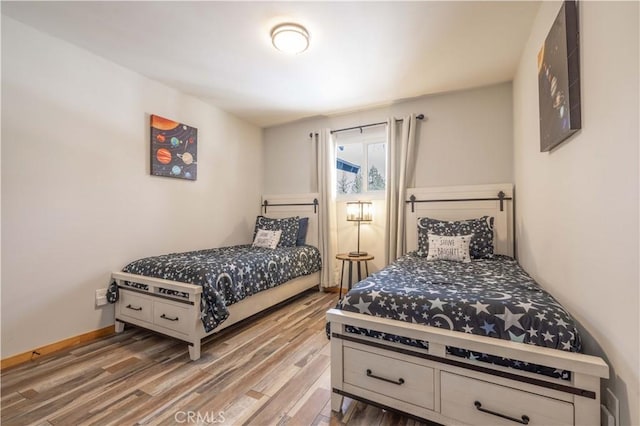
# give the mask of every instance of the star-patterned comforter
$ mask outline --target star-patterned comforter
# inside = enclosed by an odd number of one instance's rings
[[[573,352],[581,352],[581,340],[575,324],[568,312],[548,293],[541,288],[513,259],[503,256],[463,263],[440,260],[430,261],[413,253],[409,253],[390,265],[354,286],[338,304],[337,308],[349,311],[437,327]],[[570,378],[568,372],[463,350],[456,348],[446,348],[452,354],[545,374],[553,377]],[[420,347],[428,347],[426,342],[418,341],[368,330],[350,328],[349,331]]]
[[[320,270],[321,258],[318,249],[307,245],[272,249],[253,247],[249,245],[241,245],[150,257],[132,262],[122,269],[126,272],[203,286],[201,302],[201,316],[205,330],[209,332],[223,322],[229,315],[228,306],[256,293],[277,286],[297,277],[310,274]]]

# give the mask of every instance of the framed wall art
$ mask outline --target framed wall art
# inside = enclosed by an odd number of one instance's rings
[[[580,81],[579,58],[579,42],[578,5],[577,1],[564,1],[538,55],[539,116],[540,126],[540,152],[548,152],[581,128]]]
[[[151,175],[164,176],[192,180],[197,180],[197,129],[188,125],[164,118],[157,115],[151,115],[150,119],[151,125]]]

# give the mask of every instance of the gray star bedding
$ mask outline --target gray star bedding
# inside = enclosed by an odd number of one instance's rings
[[[277,286],[297,277],[311,274],[320,270],[321,264],[320,254],[317,248],[310,246],[281,247],[274,249],[255,247],[248,245],[226,247],[149,257],[132,262],[123,268],[124,272],[203,286],[201,302],[201,316],[206,333],[210,332],[225,320],[229,315],[228,306],[259,292]],[[174,296],[181,296],[180,292],[164,290]],[[127,285],[136,286],[135,282]]]
[[[390,265],[357,284],[337,305],[338,309],[386,318],[428,325],[436,327],[573,352],[581,352],[581,340],[573,320],[566,310],[549,294],[545,291],[512,259],[505,256],[495,255],[491,258],[474,260],[469,263],[427,259],[414,252],[402,257]],[[448,353],[459,356],[538,373],[557,378],[570,379],[569,372],[449,347]],[[427,342],[351,327],[347,331],[427,349]]]

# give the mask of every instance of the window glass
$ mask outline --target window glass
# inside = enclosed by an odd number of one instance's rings
[[[386,143],[371,143],[366,145],[367,147],[368,185],[367,190],[370,191],[378,191],[385,190],[386,178]]]
[[[363,192],[363,168],[364,162],[363,147],[361,143],[349,143],[351,144],[338,145],[336,154],[337,162],[337,194],[358,194]]]
[[[386,133],[378,129],[358,133],[354,133],[336,136],[336,194],[349,197],[350,194],[383,193],[386,186]]]

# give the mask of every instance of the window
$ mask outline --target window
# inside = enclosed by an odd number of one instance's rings
[[[339,135],[336,140],[337,195],[374,193],[384,191],[386,186],[386,152],[387,146],[385,133],[379,131],[375,132],[346,136]]]

